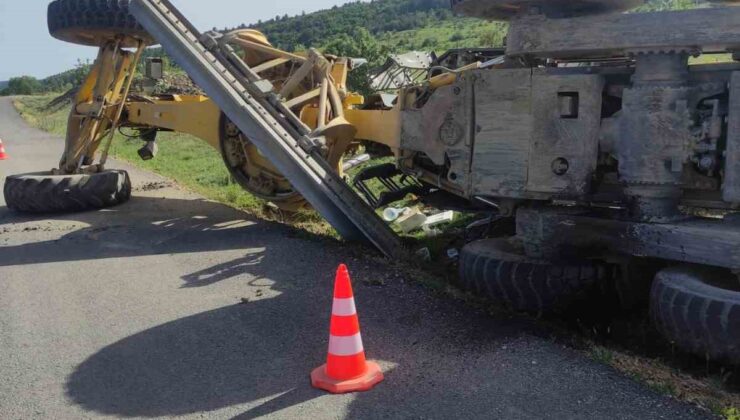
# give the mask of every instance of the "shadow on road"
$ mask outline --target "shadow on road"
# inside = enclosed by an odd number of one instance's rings
[[[277,256],[284,252],[256,251],[234,260],[182,278],[187,285],[197,286],[229,276],[232,272],[248,273],[253,279],[248,286],[258,285],[278,294],[274,297],[222,308],[173,321],[128,337],[102,349],[80,364],[67,379],[66,392],[69,398],[87,410],[103,414],[130,417],[177,416],[211,411],[247,403],[254,405],[238,417],[252,418],[276,412],[326,395],[310,387],[308,375],[311,369],[324,362],[332,278],[315,273],[332,273],[334,255],[309,267],[288,264]],[[497,342],[521,335],[532,328],[520,320],[494,321],[451,304],[399,286],[373,287],[362,284],[366,274],[357,274],[355,284],[361,298],[363,332],[370,357],[398,365],[387,370],[387,381],[370,393],[356,395],[349,403],[350,418],[376,418],[381,411],[396,418],[418,413],[454,415],[461,400],[488,408],[490,383],[484,392],[463,395],[459,384],[477,383],[489,374],[480,368],[481,359],[457,358],[458,366],[439,366],[437,361],[452,360],[458,353],[497,348]],[[432,411],[425,408],[435,401]],[[484,332],[484,326],[496,328]],[[343,410],[343,403],[339,402],[337,408]]]
[[[242,256],[181,276],[183,287],[200,287],[247,274],[249,279],[243,287],[265,289],[265,298],[189,316],[134,334],[97,351],[79,364],[67,378],[66,393],[69,399],[90,412],[129,417],[177,416],[212,411],[244,404],[253,406],[239,417],[252,418],[299,405],[326,394],[310,387],[308,373],[325,360],[333,274],[337,264],[347,256],[340,246],[307,246],[297,251],[295,240],[281,241],[281,235],[290,235],[292,231],[281,226],[243,223],[230,211],[222,212],[212,203],[183,201],[173,206],[184,209],[173,215],[156,211],[139,213],[136,227],[116,227],[125,215],[92,213],[74,216],[91,226],[62,236],[61,243],[50,241],[3,248],[0,264],[30,264],[42,262],[225,249],[248,249]],[[442,373],[436,365],[444,360],[467,364],[463,358],[455,358],[461,348],[495,349],[498,341],[530,331],[529,324],[515,320],[493,321],[451,302],[438,299],[396,280],[378,288],[376,277],[388,275],[383,268],[362,265],[352,269],[362,312],[363,333],[370,357],[396,365],[403,371],[399,376],[391,367],[387,382],[372,393],[359,395],[349,404],[353,416],[375,418],[379,407],[392,407],[395,414],[428,405],[428,397],[450,402],[450,411],[436,406],[437,411],[452,413],[457,393],[445,391],[472,372],[484,372],[469,361],[470,368],[444,367]],[[138,204],[153,205],[160,201],[138,198]],[[115,243],[114,249],[100,245]]]
[[[249,272],[251,267],[258,265],[263,261],[263,255],[247,254],[245,257],[225,263],[219,264],[197,272],[183,276],[182,279],[186,283],[184,288],[203,287],[238,276],[245,272]]]
[[[264,399],[268,400],[244,414],[247,419],[299,404],[322,395],[308,386],[308,368],[321,362],[325,332],[321,325],[297,322],[315,315],[303,298],[284,295],[278,298],[223,308],[174,321],[129,337],[103,349],[82,363],[69,378],[66,386],[68,397],[87,410],[116,416],[139,417],[176,416],[209,411]],[[292,306],[292,313],[289,318],[285,311]]]
[[[434,298],[414,287],[397,283],[375,288],[364,282],[381,268],[353,271],[365,343],[369,357],[384,362],[387,380],[372,391],[347,397],[328,397],[312,402],[326,394],[310,387],[308,374],[325,359],[331,284],[330,274],[338,256],[313,253],[314,265],[286,263],[281,243],[265,251],[256,251],[201,272],[183,276],[186,283],[239,270],[254,279],[244,286],[268,288],[272,297],[226,307],[179,319],[125,338],[94,353],[67,377],[66,396],[87,411],[109,415],[131,417],[168,417],[204,413],[249,404],[238,418],[252,418],[272,414],[309,417],[335,415],[348,418],[508,418],[636,419],[651,418],[704,418],[702,413],[648,391],[616,373],[552,342],[542,328],[521,318],[492,317],[445,299]]]
[[[285,225],[261,220],[257,221],[250,216],[221,204],[199,199],[187,199],[135,197],[128,203],[111,209],[66,215],[46,215],[32,216],[16,214],[4,207],[0,207],[0,225],[6,224],[5,233],[0,226],[0,237],[13,229],[12,223],[20,231],[53,238],[4,246],[0,241],[0,267],[5,266],[99,259],[237,249],[250,246],[259,246],[261,240],[268,236],[295,236],[295,230]],[[196,275],[188,281],[188,287],[211,284],[227,273],[222,273],[204,281]],[[326,238],[302,232],[300,236],[318,241],[333,241]],[[67,232],[57,233],[60,225],[67,226]]]
[[[276,292],[278,296],[222,308],[173,321],[128,337],[102,349],[80,364],[67,379],[66,391],[69,398],[87,410],[105,414],[129,417],[176,416],[210,411],[251,402],[257,406],[242,415],[251,418],[305,402],[323,394],[308,387],[308,368],[321,363],[326,345],[327,328],[325,324],[329,302],[325,287],[316,287],[315,280],[289,273],[292,279],[280,277],[281,253],[251,251],[241,258],[181,277],[187,287],[198,287],[246,273],[250,274],[251,280],[247,286],[258,287]],[[179,241],[178,246],[189,250],[193,248]],[[237,228],[236,235],[249,233]],[[314,296],[319,289],[325,292]]]

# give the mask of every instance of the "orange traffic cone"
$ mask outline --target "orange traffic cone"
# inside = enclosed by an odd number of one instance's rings
[[[370,390],[384,379],[383,373],[378,365],[373,362],[366,361],[349,273],[345,265],[341,265],[337,271],[331,321],[329,346],[326,364],[314,370],[311,374],[312,386],[336,394]]]
[[[5,149],[3,145],[2,139],[0,139],[0,160],[5,160],[9,158],[9,157],[6,153]]]

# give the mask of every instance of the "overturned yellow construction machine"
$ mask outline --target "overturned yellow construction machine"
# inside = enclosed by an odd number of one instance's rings
[[[541,313],[562,308],[605,282],[615,281],[620,291],[645,289],[654,325],[664,336],[687,351],[740,364],[740,19],[733,1],[717,1],[695,10],[647,13],[623,13],[643,3],[637,0],[452,0],[453,10],[464,15],[510,22],[506,48],[469,48],[416,60],[405,56],[374,79],[387,91],[366,97],[348,91],[346,80],[354,60],[310,51],[298,54],[275,49],[264,35],[254,30],[200,33],[167,0],[54,0],[49,7],[49,32],[58,39],[101,48],[94,67],[77,95],[70,117],[65,151],[58,168],[50,173],[11,176],[5,184],[6,201],[13,210],[37,212],[80,210],[118,204],[130,198],[130,182],[126,173],[105,168],[113,131],[123,126],[140,131],[143,158],[154,157],[157,131],[173,130],[197,135],[219,151],[232,175],[248,191],[289,211],[311,205],[347,239],[368,241],[391,258],[405,254],[399,239],[373,210],[410,194],[435,196],[437,205],[465,202],[468,207],[493,213],[489,223],[513,223],[515,235],[479,240],[468,244],[460,254],[461,283],[468,288],[517,310]],[[209,96],[131,94],[130,86],[144,47],[158,43]],[[350,188],[342,173],[342,159],[361,142],[374,151],[395,157],[395,165],[382,165],[363,172],[361,181],[377,177],[388,190],[379,197],[362,188]],[[690,58],[715,54],[731,59],[711,64],[692,64]],[[157,73],[157,61],[147,62],[151,73]]]

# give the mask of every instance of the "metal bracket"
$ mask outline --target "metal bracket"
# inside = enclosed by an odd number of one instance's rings
[[[305,152],[310,154],[315,152],[319,150],[322,146],[322,142],[318,139],[307,136],[303,136],[298,138],[297,139],[298,143]]]

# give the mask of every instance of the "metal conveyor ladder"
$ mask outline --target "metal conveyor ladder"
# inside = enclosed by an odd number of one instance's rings
[[[261,80],[233,51],[219,43],[216,35],[202,34],[167,0],[133,0],[130,5],[130,11],[144,28],[159,42],[167,53],[179,64],[222,110],[323,217],[347,240],[368,240],[387,256],[397,258],[402,256],[404,251],[399,238],[355,192],[330,168],[316,146],[320,140],[311,135],[311,130],[283,105],[267,81]]]

